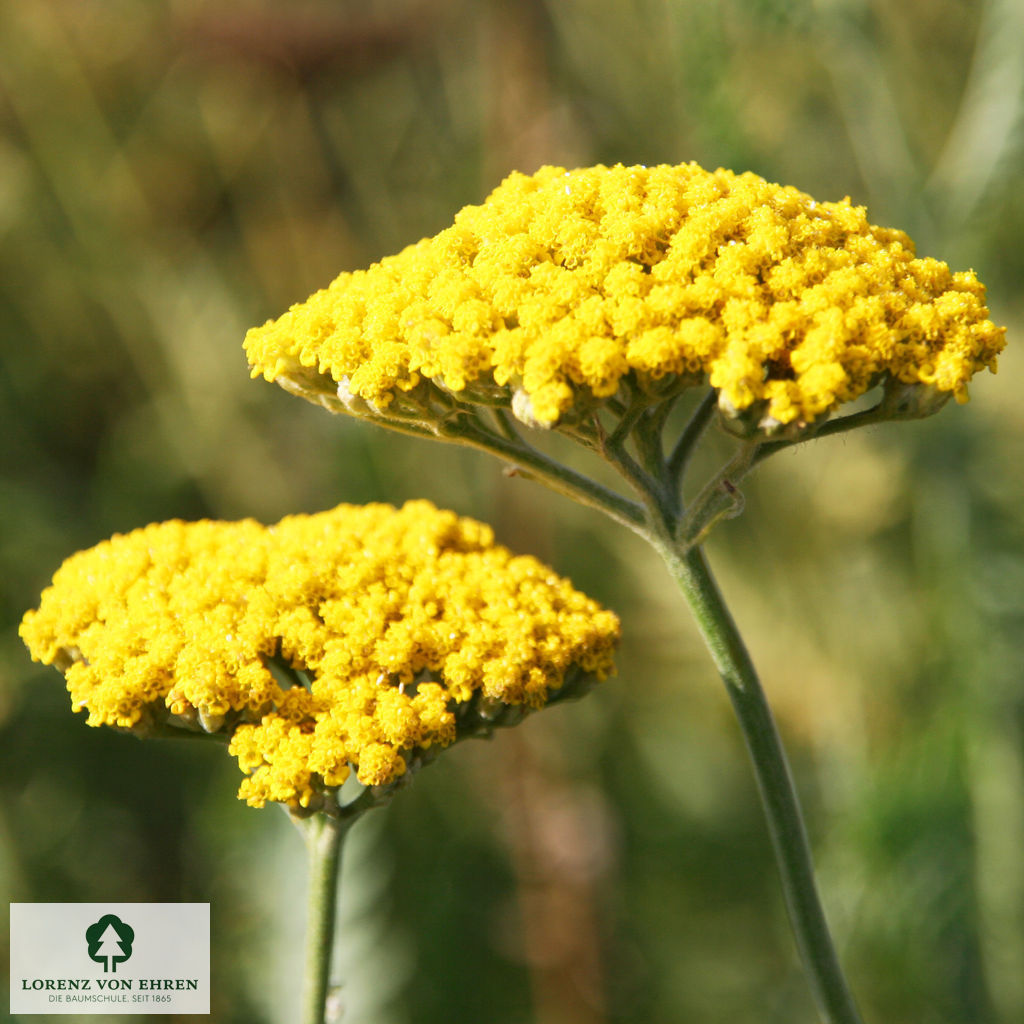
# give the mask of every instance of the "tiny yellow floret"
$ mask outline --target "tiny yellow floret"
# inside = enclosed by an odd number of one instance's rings
[[[484,700],[525,709],[540,707],[565,684],[570,670],[600,678],[611,672],[619,621],[531,556],[516,556],[495,543],[489,527],[416,500],[397,510],[387,505],[342,506],[321,514],[289,516],[270,528],[254,522],[165,522],[115,537],[66,560],[42,596],[39,609],[26,614],[19,630],[34,659],[64,669],[73,709],[87,712],[89,725],[112,725],[144,735],[174,727],[224,734],[246,777],[239,795],[257,807],[271,800],[307,809],[344,782],[352,767],[363,784],[380,787],[397,781],[414,761],[457,740],[467,707]]]
[[[971,272],[952,273],[943,262],[917,257],[905,233],[869,224],[863,208],[842,202],[823,202],[756,176],[684,166],[543,168],[531,177],[514,172],[483,203],[462,209],[451,227],[361,271],[347,273],[279,318],[249,332],[244,343],[253,372],[310,396],[310,377],[333,384],[311,388],[322,395],[337,390],[347,411],[387,416],[394,401],[424,382],[472,402],[477,388],[495,389],[520,418],[550,428],[577,406],[609,398],[628,374],[643,386],[672,374],[707,382],[718,391],[722,408],[739,411],[756,406],[768,423],[810,423],[886,380],[922,384],[962,398],[975,371],[994,367],[1006,333],[989,322],[982,286]]]

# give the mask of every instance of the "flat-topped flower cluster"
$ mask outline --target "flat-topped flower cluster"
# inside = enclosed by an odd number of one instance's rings
[[[276,320],[248,332],[245,345],[253,373],[287,385],[316,375],[334,382],[349,409],[355,401],[379,414],[424,381],[466,400],[509,405],[522,419],[547,427],[617,392],[627,374],[644,387],[671,375],[711,384],[729,414],[755,408],[765,424],[808,424],[884,382],[918,383],[962,399],[972,374],[995,363],[1005,332],[989,321],[982,286],[971,271],[954,273],[940,261],[918,257],[905,233],[868,224],[864,209],[848,202],[818,202],[794,188],[772,184],[757,176],[686,166],[545,168],[530,176],[511,174],[482,205],[463,208],[451,227],[363,270],[345,274]]]
[[[611,671],[618,620],[531,556],[516,556],[495,543],[489,527],[416,500],[396,510],[388,505],[341,506],[325,513],[290,516],[270,528],[248,519],[240,522],[164,522],[113,538],[66,560],[20,630],[34,658],[64,670],[74,709],[87,711],[89,725],[111,725],[145,734],[174,727],[224,734],[246,777],[238,795],[257,807],[270,800],[307,808],[346,780],[352,766],[366,786],[392,784],[429,748],[453,743],[470,707],[480,722],[508,705],[525,709],[543,706],[574,672],[601,678]]]

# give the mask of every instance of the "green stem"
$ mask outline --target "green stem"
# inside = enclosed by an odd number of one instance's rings
[[[828,1024],[861,1024],[861,1019],[840,967],[817,890],[809,842],[788,763],[767,700],[743,640],[715,582],[701,548],[695,547],[682,554],[673,543],[650,536],[687,600],[733,704],[753,765],[781,877],[784,895],[803,964],[823,1019]]]
[[[643,506],[558,462],[523,442],[516,443],[485,430],[465,425],[444,439],[490,452],[522,471],[523,476],[539,480],[556,491],[585,505],[602,511],[618,522],[635,531],[643,527],[645,520]]]
[[[808,441],[821,439],[861,427],[884,421],[893,417],[882,403],[871,408],[826,422],[812,433],[786,440],[762,442],[754,457],[753,464],[758,464],[770,455]]]
[[[676,490],[681,487],[684,474],[697,442],[711,422],[717,406],[717,392],[711,388],[698,405],[680,436],[668,461],[668,469],[670,477]]]
[[[678,525],[674,527],[677,539],[685,546],[699,546],[712,527],[722,518],[733,518],[742,511],[744,503],[743,495],[736,486],[750,469],[760,444],[755,441],[748,441],[741,445],[729,460],[698,494]]]
[[[329,993],[340,859],[343,840],[356,817],[331,817],[320,812],[304,819],[293,819],[303,834],[307,847],[309,869],[305,961],[301,1024],[330,1024],[334,1017],[327,1017],[327,998]]]

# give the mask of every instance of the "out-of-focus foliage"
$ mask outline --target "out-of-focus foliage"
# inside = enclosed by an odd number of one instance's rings
[[[689,160],[753,171],[825,198],[867,203],[872,221],[909,229],[922,252],[977,271],[1011,340],[998,377],[975,382],[972,403],[920,424],[894,425],[812,445],[772,459],[749,488],[747,514],[719,530],[711,546],[792,751],[836,932],[867,1021],[1010,1024],[1024,1018],[1024,476],[1024,404],[1017,393],[1024,257],[1024,10],[1017,0],[800,0],[350,0],[239,0],[5,0],[0,6],[0,865],[9,900],[210,900],[219,1023],[288,1020],[296,989],[302,844],[280,815],[236,803],[234,767],[222,751],[108,735],[70,713],[58,674],[30,664],[15,627],[64,556],[114,533],[173,516],[264,519],[356,501],[423,498],[494,523],[502,542],[544,558],[624,618],[620,674],[586,699],[440,761],[387,809],[359,825],[346,875],[342,950],[353,1022],[488,1022],[811,1022],[745,755],[717,680],[662,569],[637,540],[477,455],[381,432],[322,412],[246,375],[242,334],[333,278],[439,229],[516,167]]]

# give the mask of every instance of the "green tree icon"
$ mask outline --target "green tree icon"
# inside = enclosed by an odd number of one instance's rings
[[[91,959],[104,964],[104,972],[116,972],[116,965],[129,959],[132,953],[132,945],[134,938],[134,929],[114,915],[106,914],[95,923],[87,928],[85,935],[88,945],[88,952]]]

